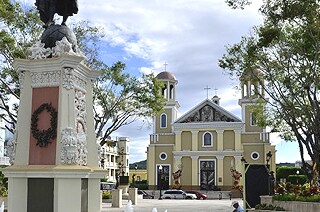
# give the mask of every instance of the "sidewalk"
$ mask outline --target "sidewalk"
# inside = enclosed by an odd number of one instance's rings
[[[216,212],[214,211],[221,212],[229,212],[234,210],[231,206],[232,201],[237,200],[242,206],[242,199],[236,199],[228,200],[230,199],[214,200],[168,200],[162,199],[164,200],[152,199],[139,199],[137,205],[132,206],[134,212],[152,212],[152,208],[157,208],[157,212],[163,212],[166,210],[169,212]],[[112,208],[112,203],[102,203],[102,212],[110,211],[111,212],[122,212],[126,209],[128,202],[127,200],[123,200],[123,206],[120,208]]]

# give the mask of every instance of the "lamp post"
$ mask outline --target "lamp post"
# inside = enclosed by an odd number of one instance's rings
[[[159,177],[158,175],[159,183],[159,187],[160,191],[159,200],[162,200],[162,190],[161,192],[162,184],[162,168],[163,168],[161,164],[159,167]]]
[[[298,186],[299,181],[298,177],[299,173],[299,170],[297,170],[296,172],[297,178],[296,176],[297,179],[296,181]]]
[[[269,169],[269,162],[272,156],[272,154],[270,150],[266,155],[267,168]]]

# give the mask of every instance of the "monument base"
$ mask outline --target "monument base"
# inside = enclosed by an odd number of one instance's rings
[[[66,166],[62,165],[58,166],[42,165],[16,166],[4,168],[3,172],[8,178],[8,185],[10,192],[8,198],[8,211],[17,212],[24,211],[41,212],[45,211],[50,212],[101,212],[100,180],[105,175],[104,171],[98,168],[94,168],[78,166]]]

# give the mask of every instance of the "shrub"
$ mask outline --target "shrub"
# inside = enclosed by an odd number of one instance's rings
[[[285,209],[281,207],[270,205],[272,204],[266,205],[268,204],[259,204],[255,206],[255,209],[266,210],[281,211],[285,211]]]
[[[110,191],[103,191],[102,194],[102,199],[112,199],[112,195]]]
[[[308,181],[306,176],[302,175],[290,175],[287,177],[287,181],[292,183],[293,184],[304,184]]]
[[[320,202],[320,195],[304,196],[297,195],[291,194],[285,194],[281,195],[277,195],[273,196],[273,200],[284,201],[293,201],[310,202]]]

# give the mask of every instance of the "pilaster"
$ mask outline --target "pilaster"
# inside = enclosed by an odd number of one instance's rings
[[[224,172],[224,166],[223,162],[224,156],[216,156],[217,160],[218,179],[217,182],[218,186],[223,186]],[[219,179],[222,179],[220,183],[219,180]]]
[[[198,183],[198,160],[199,156],[191,156],[192,162],[192,186],[196,186],[200,185]]]
[[[147,160],[148,166],[147,173],[149,184],[150,185],[156,185],[155,182],[156,182],[157,172],[155,169],[155,147],[153,146],[149,146],[148,149],[148,162]]]
[[[235,136],[235,150],[240,150],[242,149],[241,140],[241,130],[234,130]]]
[[[223,149],[223,136],[224,130],[216,130],[217,134],[217,149],[218,151],[222,151]]]
[[[182,131],[175,131],[175,143],[174,150],[177,151],[181,151],[181,137]]]
[[[192,133],[192,151],[197,151],[198,149],[198,135],[199,131],[191,131]]]

